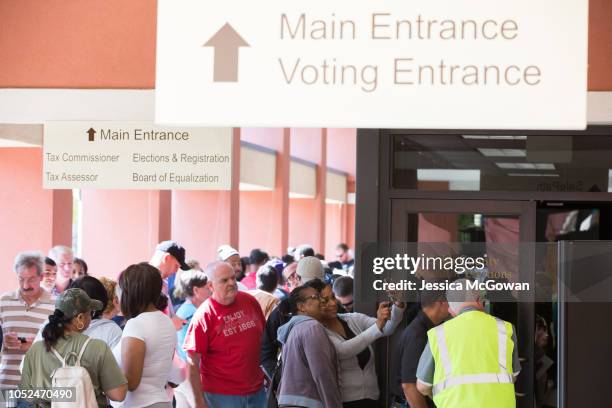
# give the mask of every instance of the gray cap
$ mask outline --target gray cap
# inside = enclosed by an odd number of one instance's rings
[[[56,299],[55,308],[63,312],[64,316],[70,319],[81,313],[102,310],[104,305],[98,300],[91,299],[84,290],[77,288],[71,288],[66,290]]]
[[[320,260],[313,256],[309,256],[301,259],[298,262],[296,273],[301,277],[301,282],[304,283],[316,278],[323,280],[324,278],[324,271],[323,266]]]

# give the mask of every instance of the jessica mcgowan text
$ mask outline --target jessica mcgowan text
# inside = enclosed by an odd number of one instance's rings
[[[497,282],[490,280],[483,282],[473,281],[437,282],[431,282],[421,281],[419,286],[416,281],[406,280],[401,280],[397,282],[386,282],[382,280],[375,280],[373,283],[374,290],[381,291],[389,291],[440,290],[446,291],[451,290],[461,291],[465,290],[490,291],[530,291],[530,283]]]

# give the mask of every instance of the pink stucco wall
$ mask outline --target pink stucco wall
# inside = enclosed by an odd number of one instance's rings
[[[345,204],[326,204],[326,246],[324,254],[327,261],[335,261],[335,248],[339,243],[344,242],[343,231],[343,216],[345,216],[345,212],[342,207],[347,205]]]
[[[171,236],[185,247],[187,259],[197,259],[204,265],[216,259],[218,246],[227,243],[229,228],[228,224],[229,214],[225,201],[227,192],[211,191],[188,191],[174,191],[172,198],[172,232]]]
[[[49,0],[45,1],[31,0],[0,0],[0,59],[2,66],[0,73],[0,87],[18,87],[113,88],[155,88],[155,64],[157,0],[103,0]]]
[[[240,246],[239,250],[242,256],[248,256],[252,249],[257,248],[267,251],[270,256],[282,256],[284,253],[276,253],[275,230],[281,227],[273,222],[275,209],[273,204],[274,196],[273,192],[267,191],[242,191],[240,194]]]
[[[45,255],[54,244],[70,244],[64,240],[60,242],[54,242],[54,230],[70,231],[72,225],[70,217],[70,207],[64,211],[56,206],[61,205],[57,201],[54,209],[54,191],[42,189],[42,148],[0,148],[0,229],[1,233],[0,238],[0,292],[14,289],[18,286],[13,269],[13,262],[18,253],[25,250],[39,250]],[[69,237],[69,234],[62,234],[63,237]]]
[[[344,129],[328,129],[327,146],[328,155],[327,156],[327,166],[347,173],[349,180],[355,180],[356,170],[356,130],[343,128]]]
[[[291,156],[317,164],[321,159],[321,140],[322,128],[291,128]]]
[[[87,262],[92,275],[114,278],[130,264],[149,260],[158,241],[158,222],[159,212],[157,208],[156,199],[159,192],[146,190],[82,190],[82,200],[83,204],[82,215],[82,256]]]
[[[315,210],[315,199],[299,198],[294,199],[290,199],[289,220],[289,246],[294,247],[303,244],[309,244],[314,246],[315,252],[320,252],[323,250],[315,246],[318,241],[317,229],[315,229],[313,217]]]

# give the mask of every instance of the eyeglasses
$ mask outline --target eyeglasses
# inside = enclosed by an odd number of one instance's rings
[[[302,301],[305,302],[311,299],[314,300],[321,302],[321,298],[319,294],[314,294],[309,296],[301,298]]]
[[[346,308],[349,307],[353,306],[354,302],[355,301],[351,301],[346,303],[341,303],[342,306]]]

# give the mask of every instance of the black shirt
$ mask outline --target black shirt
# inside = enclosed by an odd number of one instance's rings
[[[412,321],[404,330],[397,345],[397,349],[399,354],[398,359],[399,363],[396,370],[395,382],[395,395],[403,397],[402,383],[416,383],[417,379],[416,374],[420,357],[428,341],[427,335],[427,331],[435,326],[433,323],[421,309]],[[428,406],[434,406],[431,400],[427,398]]]
[[[273,378],[278,359],[278,351],[280,350],[281,346],[277,339],[277,332],[279,327],[287,323],[291,318],[289,303],[289,299],[288,298],[281,301],[273,310],[267,320],[265,325],[261,347],[261,365],[268,378]]]
[[[365,349],[360,352],[357,356],[359,367],[363,370],[369,361],[371,357],[371,355],[369,347],[365,347]],[[340,322],[343,327],[346,334],[345,340],[349,340],[357,336],[350,328],[345,320],[337,318]]]

